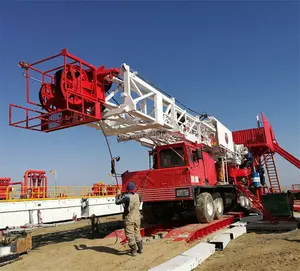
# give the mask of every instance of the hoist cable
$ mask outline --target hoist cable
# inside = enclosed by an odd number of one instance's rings
[[[114,168],[115,176],[115,178],[117,186],[119,186],[118,178],[115,170],[114,157],[113,159],[112,153],[109,142],[108,143],[107,135],[106,135],[101,123],[102,122],[98,122],[101,128],[103,134],[105,138],[106,142],[109,152],[113,168]]]

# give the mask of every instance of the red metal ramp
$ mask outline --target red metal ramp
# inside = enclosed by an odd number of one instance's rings
[[[179,241],[192,242],[205,237],[214,232],[223,228],[227,227],[233,223],[235,219],[234,215],[225,215],[222,219],[216,220],[210,223],[202,224],[190,224],[180,227],[164,226],[160,225],[146,228],[142,228],[140,231],[143,237],[150,237],[156,234],[163,232],[168,232],[163,238],[171,239],[174,241]],[[117,238],[121,239],[121,243],[123,244],[127,242],[124,230],[116,230],[103,238]]]
[[[172,241],[179,241],[192,242],[205,237],[212,233],[217,231],[230,225],[234,222],[234,216],[224,216],[223,218],[212,222],[207,224],[191,224],[171,230],[163,237],[166,238],[170,238],[174,240]]]
[[[277,144],[274,144],[274,151],[285,159],[289,162],[295,166],[299,169],[300,169],[300,160],[295,157],[291,154],[285,150]]]

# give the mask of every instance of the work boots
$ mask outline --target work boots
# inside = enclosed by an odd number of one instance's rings
[[[131,251],[128,253],[132,256],[137,256],[137,249],[135,244],[130,246]]]
[[[137,242],[137,246],[138,248],[137,253],[138,253],[142,254],[143,250],[143,243],[144,242],[141,241]]]

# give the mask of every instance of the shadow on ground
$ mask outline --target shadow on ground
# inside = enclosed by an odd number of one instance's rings
[[[76,245],[74,245],[74,248],[77,250],[93,250],[97,252],[108,253],[108,254],[119,255],[128,255],[128,251],[120,251],[116,249],[110,247],[104,246],[93,246],[89,247],[83,244],[82,244],[78,246]]]
[[[111,222],[103,223],[98,231],[93,233],[91,229],[91,225],[86,226],[79,228],[65,231],[61,231],[44,234],[33,236],[33,248],[35,249],[47,245],[51,244],[55,244],[63,242],[68,242],[73,241],[80,238],[89,239],[102,238],[111,233],[117,229],[123,229],[123,221],[118,221],[116,222]]]
[[[296,240],[298,239],[282,239],[286,241],[293,242],[300,243],[300,239]]]

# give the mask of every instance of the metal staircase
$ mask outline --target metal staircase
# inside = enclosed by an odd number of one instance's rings
[[[272,193],[280,193],[282,192],[280,182],[274,156],[274,154],[270,152],[264,154],[263,157],[264,164],[266,168],[270,185],[271,194]]]
[[[263,215],[264,219],[269,221],[273,224],[278,224],[278,221],[266,210],[262,204],[252,192],[244,185],[240,183],[239,183],[237,184],[236,185],[236,189],[246,197],[249,199],[252,204],[252,208],[257,210]]]

